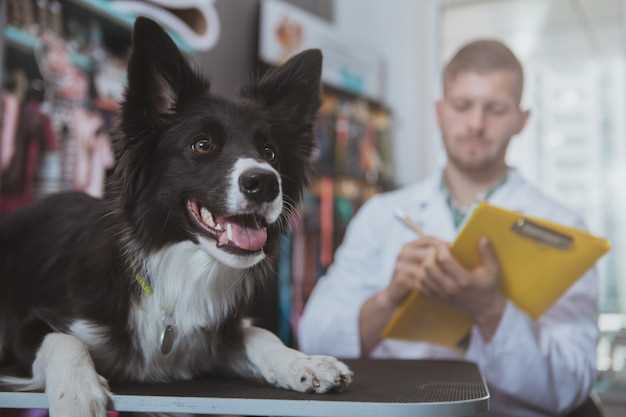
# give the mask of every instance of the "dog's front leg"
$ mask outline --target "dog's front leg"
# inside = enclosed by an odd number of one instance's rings
[[[346,365],[333,357],[327,356],[309,356],[296,350],[288,348],[273,334],[265,329],[251,326],[244,328],[244,346],[247,359],[254,369],[255,373],[259,374],[269,383],[276,386],[302,392],[309,392],[324,393],[332,390],[337,391],[343,390],[351,383],[353,374]]]
[[[93,362],[86,347],[80,340],[73,336],[59,333],[51,333],[46,335],[38,351],[32,367],[33,371],[33,380],[40,383],[45,389],[48,399],[51,417],[106,417],[106,407],[110,397],[107,381],[96,372]]]

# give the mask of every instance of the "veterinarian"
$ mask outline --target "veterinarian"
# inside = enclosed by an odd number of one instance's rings
[[[482,265],[474,270],[465,270],[450,254],[449,247],[469,211],[480,200],[575,227],[584,227],[581,219],[542,193],[506,163],[506,153],[512,138],[524,129],[530,113],[522,108],[523,72],[520,62],[506,46],[496,41],[481,40],[466,44],[446,65],[443,72],[443,96],[436,104],[436,113],[447,157],[446,165],[419,184],[371,198],[353,219],[333,264],[317,285],[308,302],[299,327],[299,346],[307,353],[336,355],[340,357],[407,358],[464,358],[478,364],[490,387],[492,414],[500,416],[545,416],[565,413],[588,397],[595,374],[597,275],[593,270],[585,275],[538,320],[534,320],[505,298],[498,285],[501,271],[494,250],[486,239],[481,242]],[[414,288],[428,296],[441,299],[466,311],[475,323],[461,354],[429,343],[381,340],[381,333],[396,308]],[[396,210],[401,210],[423,229],[425,236],[420,238],[393,217]]]

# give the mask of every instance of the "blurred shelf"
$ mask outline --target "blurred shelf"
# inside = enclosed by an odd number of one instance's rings
[[[104,0],[68,0],[73,4],[81,7],[126,29],[127,30],[131,30],[135,21],[135,17],[119,12],[112,6],[110,1]]]
[[[74,5],[89,11],[98,16],[128,31],[132,30],[136,16],[120,12],[114,8],[110,0],[68,0]],[[168,32],[181,50],[186,53],[192,53],[192,48],[178,35],[169,31]]]
[[[7,25],[4,29],[5,42],[7,46],[16,48],[26,53],[32,54],[34,59],[35,51],[41,47],[41,40],[36,36],[23,30],[13,26]],[[74,64],[83,70],[88,71],[91,69],[92,65],[91,59],[87,56],[77,53],[71,53],[71,59]]]
[[[112,5],[110,1],[106,0],[68,0],[71,4],[116,26],[123,31],[130,33],[136,18],[135,16],[119,12]],[[36,50],[40,48],[41,42],[38,37],[26,31],[11,25],[8,25],[3,28],[6,46],[15,48],[27,54],[32,54],[33,58]],[[74,64],[83,70],[88,71],[92,69],[93,63],[90,57],[80,53],[74,52],[71,55],[71,59]],[[179,36],[170,32],[171,36],[183,52],[188,53],[193,52],[188,44]]]

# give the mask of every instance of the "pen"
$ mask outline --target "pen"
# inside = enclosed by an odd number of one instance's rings
[[[393,213],[395,218],[405,225],[406,227],[410,229],[419,237],[424,237],[425,234],[421,227],[416,223],[405,213],[401,210],[397,209]]]

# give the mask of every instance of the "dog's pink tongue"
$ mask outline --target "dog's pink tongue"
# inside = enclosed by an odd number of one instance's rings
[[[236,223],[226,221],[222,224],[225,230],[219,237],[219,244],[222,245],[229,243],[228,233],[226,231],[230,225],[231,231],[231,235],[230,242],[239,248],[250,251],[257,251],[263,248],[267,239],[267,232],[266,228],[255,229],[244,227]]]
[[[267,232],[266,228],[256,229],[242,227],[236,224],[232,224],[232,240],[235,245],[245,250],[256,251],[262,249],[266,242],[267,238]]]

